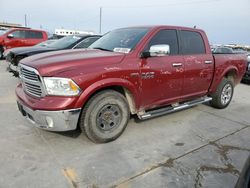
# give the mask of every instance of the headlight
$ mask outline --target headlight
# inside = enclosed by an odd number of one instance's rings
[[[250,61],[248,64],[248,70],[250,70]]]
[[[52,95],[67,96],[75,96],[79,94],[81,90],[80,89],[78,85],[73,81],[70,79],[65,78],[51,77],[45,77],[43,78],[46,90],[48,95]]]

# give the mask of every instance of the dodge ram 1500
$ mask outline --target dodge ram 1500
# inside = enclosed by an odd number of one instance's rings
[[[36,126],[43,129],[54,131],[61,131],[74,130],[79,126],[86,134],[88,138],[95,142],[109,142],[119,137],[126,127],[131,114],[136,114],[142,120],[180,110],[208,101],[213,107],[222,109],[228,106],[232,98],[235,85],[239,83],[246,69],[246,56],[239,54],[212,54],[205,32],[199,29],[171,26],[143,26],[118,29],[110,32],[94,43],[86,50],[70,50],[46,53],[25,58],[20,63],[20,78],[21,82],[16,89],[18,107],[22,114]]]

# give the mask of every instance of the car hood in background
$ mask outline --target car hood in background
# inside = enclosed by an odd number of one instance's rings
[[[39,46],[34,46],[30,47],[19,47],[11,49],[10,50],[9,52],[13,53],[15,56],[20,55],[28,56],[30,55],[39,53],[52,51],[57,50],[57,49],[45,47]]]

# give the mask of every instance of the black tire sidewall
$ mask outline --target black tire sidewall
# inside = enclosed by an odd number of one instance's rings
[[[221,82],[216,92],[212,97],[213,97],[212,104],[215,107],[221,109],[226,108],[230,103],[232,99],[234,92],[234,86],[232,81],[228,79],[224,78]],[[222,93],[223,89],[227,84],[230,84],[232,89],[231,97],[229,101],[225,104],[222,103],[221,98]]]
[[[2,47],[0,45],[0,59],[3,59],[3,52],[4,52]]]
[[[93,100],[89,103],[83,122],[84,120],[84,128],[87,135],[92,141],[97,142],[108,142],[114,140],[121,135],[124,130],[125,130],[130,114],[128,106],[126,100],[119,93],[115,92],[104,92],[104,93],[98,96]],[[96,122],[96,118],[98,113],[101,108],[108,104],[112,104],[117,106],[120,110],[122,114],[121,115],[121,119],[120,123],[116,128],[111,130],[112,131],[102,131],[98,126]]]

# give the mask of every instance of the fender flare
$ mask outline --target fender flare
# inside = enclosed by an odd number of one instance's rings
[[[94,94],[99,91],[106,88],[114,86],[118,86],[124,88],[124,92],[128,91],[132,96],[134,105],[135,105],[135,108],[138,109],[139,103],[139,97],[138,88],[136,88],[136,86],[127,80],[120,78],[121,79],[113,78],[108,78],[106,79],[105,79],[95,82],[88,87],[84,89],[80,96],[79,97],[75,105],[77,107],[83,107],[89,99]],[[125,93],[126,94],[125,97],[127,97],[127,94]],[[129,101],[128,102],[129,104]]]

